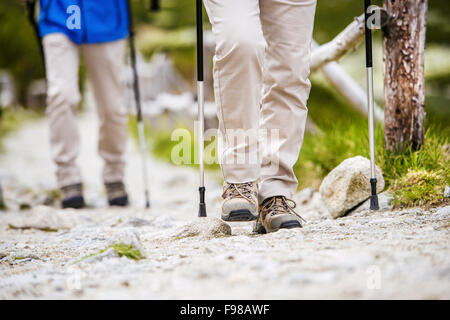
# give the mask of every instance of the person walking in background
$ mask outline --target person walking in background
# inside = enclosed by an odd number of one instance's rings
[[[214,78],[215,98],[218,110],[219,128],[222,137],[223,153],[219,156],[224,179],[222,219],[228,221],[256,220],[255,232],[271,232],[283,228],[302,227],[302,218],[294,212],[295,203],[289,199],[297,189],[298,182],[294,174],[293,167],[298,158],[303,139],[307,115],[307,101],[310,91],[309,70],[310,51],[316,4],[316,0],[204,0],[205,5],[216,41],[216,48],[214,60]],[[235,159],[248,159],[259,152],[257,144],[258,136],[254,137],[261,129],[267,131],[269,138],[274,130],[279,132],[278,138],[264,143],[265,151],[261,160],[253,163],[249,161],[238,163]],[[248,133],[247,140],[235,143],[229,132],[243,130]],[[273,169],[273,163],[277,163],[277,169]]]
[[[76,163],[80,141],[76,118],[76,112],[81,98],[78,84],[79,54],[83,54],[89,76],[93,86],[100,126],[98,146],[99,154],[104,159],[103,179],[107,192],[109,204],[123,206],[128,205],[128,197],[124,184],[124,155],[126,144],[126,126],[127,122],[124,89],[120,79],[125,65],[126,38],[129,32],[127,0],[40,0],[39,31],[43,43],[47,80],[47,104],[46,113],[49,125],[52,154],[56,167],[56,175],[57,183],[63,194],[62,207],[67,208],[81,208],[85,205],[83,196],[81,172]]]

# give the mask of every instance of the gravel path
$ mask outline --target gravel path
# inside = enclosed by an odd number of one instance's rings
[[[336,220],[330,218],[315,192],[306,191],[296,196],[301,211],[309,223],[301,230],[284,230],[268,235],[253,235],[250,223],[225,224],[218,219],[220,204],[220,186],[216,176],[207,178],[207,199],[210,218],[200,220],[196,219],[197,185],[198,178],[196,171],[149,159],[153,208],[146,210],[141,208],[143,203],[139,156],[133,142],[129,142],[127,184],[132,197],[132,207],[124,209],[108,209],[100,180],[101,162],[96,155],[96,120],[92,112],[87,112],[80,119],[83,149],[80,159],[86,185],[87,202],[95,207],[79,211],[59,209],[47,206],[38,206],[28,210],[19,210],[13,199],[22,188],[33,190],[54,188],[53,168],[48,151],[48,134],[45,121],[38,121],[9,136],[5,142],[5,151],[0,157],[0,176],[5,177],[5,194],[13,208],[0,214],[0,299],[50,298],[65,299],[137,298],[142,299],[283,299],[320,298],[355,299],[403,298],[450,299],[450,248],[449,241],[450,207],[438,208],[427,211],[417,209],[371,213],[367,210]],[[137,261],[120,256],[108,246],[119,243],[130,244],[141,252],[144,258]]]

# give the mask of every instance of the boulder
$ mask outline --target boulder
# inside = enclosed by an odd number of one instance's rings
[[[133,248],[139,250],[143,256],[144,250],[140,238],[138,234],[134,228],[130,227],[131,228],[124,228],[119,230],[112,228],[107,229],[107,233],[112,235],[107,241],[108,247],[113,245],[122,243],[126,245],[132,245]]]
[[[226,223],[220,219],[216,218],[208,217],[204,217],[200,218],[197,218],[193,221],[178,228],[171,234],[171,238],[176,239],[181,239],[193,237],[199,237],[207,239],[229,236],[231,235],[231,227]]]
[[[444,197],[446,198],[450,198],[450,186],[446,186],[444,193]]]
[[[15,216],[8,221],[10,221],[9,225],[11,229],[34,229],[46,231],[58,231],[64,229],[70,229],[83,222],[84,217],[78,214],[75,209],[58,210],[47,206],[37,206],[20,216]]]
[[[84,260],[81,261],[84,263],[97,263],[102,261],[106,259],[115,258],[119,258],[119,256],[117,252],[112,248],[110,248],[105,251],[99,254],[95,254],[91,256],[86,257]]]
[[[370,160],[361,156],[357,156],[345,160],[325,177],[319,189],[322,199],[325,203],[331,216],[335,218],[345,215],[348,211],[369,198],[371,194],[370,183]],[[380,169],[376,166],[377,188],[377,192],[381,192],[384,188],[384,180]]]

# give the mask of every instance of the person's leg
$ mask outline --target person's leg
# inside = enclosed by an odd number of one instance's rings
[[[50,131],[50,138],[52,154],[53,159],[56,165],[56,173],[57,183],[60,188],[76,185],[81,183],[81,174],[76,162],[79,151],[79,135],[76,120],[76,109],[80,101],[80,95],[78,85],[78,78],[79,56],[78,47],[63,34],[56,33],[47,35],[43,39],[43,45],[45,54],[47,81],[47,105],[46,112],[48,119]]]
[[[262,32],[259,14],[259,0],[242,1],[238,0],[205,0],[205,4],[212,27],[216,42],[216,49],[214,59],[214,90],[219,122],[219,129],[223,139],[223,150],[219,157],[225,181],[231,183],[240,183],[255,181],[259,178],[259,163],[255,161],[247,161],[249,157],[254,160],[257,152],[257,131],[259,127],[259,112],[261,100],[262,78],[265,42]],[[240,141],[241,133],[248,134],[247,141]]]
[[[263,31],[267,44],[260,125],[266,140],[262,143],[263,155],[259,188],[260,211],[258,220],[254,230],[258,232],[272,232],[282,228],[297,228],[302,226],[302,218],[294,212],[295,203],[289,199],[296,191],[298,183],[293,170],[294,165],[298,158],[302,143],[306,124],[307,110],[306,104],[310,91],[309,70],[310,52],[316,4],[316,0],[260,0],[261,19]]]
[[[127,113],[124,92],[125,88],[121,79],[125,66],[125,40],[97,44],[90,44],[81,46],[88,70],[89,77],[93,86],[100,126],[99,131],[99,153],[104,161],[103,179],[105,184],[109,183],[122,182],[124,178],[124,154],[126,147],[127,130],[126,126],[127,122]]]
[[[258,139],[259,113],[261,98],[263,65],[265,45],[259,14],[259,0],[253,0],[205,0],[204,2],[209,16],[216,42],[216,47],[214,59],[214,90],[219,122],[219,128],[221,141],[218,156],[225,182],[223,198],[222,218],[228,221],[256,219],[257,206],[257,189],[256,182],[259,177]]]
[[[262,131],[267,131],[268,141],[264,144],[265,150],[262,161],[259,197],[260,201],[273,196],[283,196],[290,198],[296,191],[298,183],[293,170],[293,166],[297,161],[303,140],[307,115],[307,102],[311,86],[308,78],[310,73],[309,62],[316,4],[316,0],[260,0],[261,17],[263,33],[268,45],[266,55],[260,127]]]

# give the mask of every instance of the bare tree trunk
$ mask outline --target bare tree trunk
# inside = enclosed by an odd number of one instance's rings
[[[383,29],[383,43],[385,71],[384,81],[385,97],[385,143],[388,150],[397,152],[408,146],[417,149],[424,143],[424,124],[425,120],[424,99],[424,62],[427,0],[384,0],[385,7],[393,21]]]

